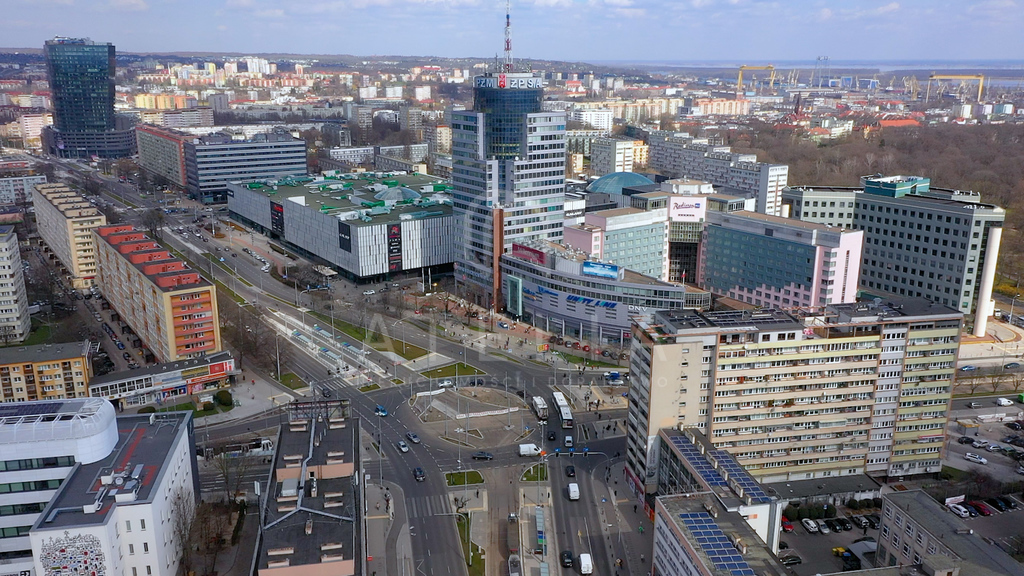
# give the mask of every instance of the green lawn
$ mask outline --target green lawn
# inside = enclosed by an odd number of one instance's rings
[[[473,470],[463,472],[451,472],[445,474],[448,487],[478,484],[483,484],[484,481],[480,472]]]
[[[542,482],[547,481],[548,475],[547,465],[542,463],[540,464],[536,464],[527,469],[523,474],[520,481],[527,482]]]
[[[220,406],[218,403],[214,402],[214,409],[209,411],[196,410],[192,402],[186,402],[169,406],[165,406],[156,410],[159,412],[192,411],[195,418],[212,415],[222,412],[227,412],[233,409],[233,406]]]
[[[398,378],[392,378],[390,381],[394,384],[399,385],[403,384],[404,382],[402,379]]]
[[[17,346],[31,346],[45,343],[49,341],[51,334],[51,329],[49,325],[42,324],[33,327],[33,329],[28,337],[23,343],[17,344]]]
[[[366,342],[374,349],[380,351],[390,351],[408,360],[413,360],[428,354],[425,349],[402,341],[395,338],[388,338],[378,332],[369,332],[365,329],[339,319],[333,319],[335,328],[351,338],[357,343]],[[317,312],[311,312],[310,314],[328,325],[332,322],[330,316]]]
[[[369,392],[380,389],[379,385],[375,383],[360,387],[359,390],[362,392]]]
[[[306,383],[299,377],[293,373],[286,373],[281,375],[280,382],[284,385],[293,390],[305,387]]]
[[[583,357],[563,352],[554,352],[559,355],[567,361],[567,362],[575,364],[582,364],[585,362],[587,366],[598,367],[619,367],[619,365],[598,360],[588,360]]]
[[[485,372],[467,364],[461,362],[422,372],[421,375],[428,378],[436,378],[462,376],[469,376],[485,374]]]
[[[457,517],[457,523],[467,566],[468,576],[485,576],[485,562],[482,556],[482,549],[469,540],[470,526],[466,518],[461,515]]]

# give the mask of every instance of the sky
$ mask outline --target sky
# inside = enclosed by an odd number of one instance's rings
[[[614,61],[733,62],[751,64],[778,61],[810,61],[826,55],[833,61],[1024,60],[1024,0],[546,0],[512,0],[513,50],[515,57],[587,62]],[[60,35],[114,43],[120,52],[206,52],[491,57],[503,49],[504,0],[0,0],[0,46],[41,48],[45,40]]]

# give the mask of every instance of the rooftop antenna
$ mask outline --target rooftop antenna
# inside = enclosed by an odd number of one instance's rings
[[[504,60],[503,67],[503,71],[507,73],[513,72],[512,40],[511,35],[510,10],[510,0],[506,0],[506,15],[505,38]]]

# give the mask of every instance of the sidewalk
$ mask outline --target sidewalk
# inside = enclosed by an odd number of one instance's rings
[[[622,558],[623,566],[617,569],[615,574],[644,574],[651,570],[651,559],[653,555],[653,544],[654,538],[653,523],[644,510],[643,503],[639,502],[628,488],[622,458],[610,461],[606,483],[612,498],[613,510],[608,516],[608,523],[618,527],[618,535],[611,547],[614,553],[614,558]]]
[[[413,560],[411,552],[411,539],[406,510],[404,493],[398,485],[390,482],[384,482],[383,486],[376,482],[366,483],[366,524],[367,560],[366,573],[374,574],[378,576],[395,576],[413,573]]]

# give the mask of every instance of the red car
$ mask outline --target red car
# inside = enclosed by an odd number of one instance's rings
[[[794,527],[790,520],[789,521],[784,515],[781,520],[781,527],[784,532],[789,533],[794,531]]]
[[[983,502],[979,501],[971,501],[967,502],[976,509],[977,509],[979,514],[983,516],[989,516],[993,514],[992,508],[987,504]]]

